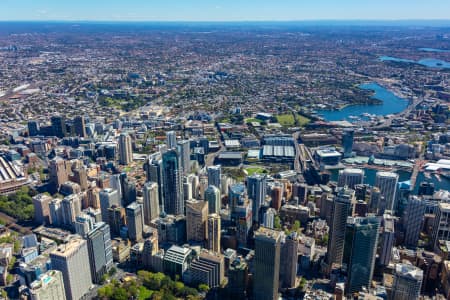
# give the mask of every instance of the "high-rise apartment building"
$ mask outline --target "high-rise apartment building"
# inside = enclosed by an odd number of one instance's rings
[[[152,220],[160,216],[159,203],[159,197],[158,184],[155,182],[145,182],[143,189],[143,206],[144,224],[150,226]]]
[[[65,244],[59,245],[57,249],[50,253],[51,265],[53,269],[61,272],[63,277],[65,291],[67,300],[77,300],[82,298],[82,296],[88,292],[92,284],[87,243],[84,239],[78,238],[74,238]]]
[[[188,241],[201,242],[205,242],[207,237],[208,215],[208,202],[195,200],[191,200],[186,202],[186,217],[187,239]]]
[[[132,154],[132,149],[131,138],[128,134],[122,133],[119,137],[119,163],[122,165],[127,165],[131,163],[133,159]]]

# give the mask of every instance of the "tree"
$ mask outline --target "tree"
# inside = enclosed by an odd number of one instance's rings
[[[109,270],[108,275],[112,277],[113,276],[117,273],[117,269],[114,267],[113,267]]]
[[[297,232],[299,231],[300,227],[300,222],[297,220],[296,220],[293,225],[292,227],[292,231]]]
[[[281,230],[281,221],[279,216],[275,216],[274,221],[274,228],[278,230]]]
[[[205,284],[199,284],[198,289],[201,293],[202,292],[207,293],[209,290],[209,286]]]

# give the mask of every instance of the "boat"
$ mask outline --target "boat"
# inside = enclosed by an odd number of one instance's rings
[[[429,179],[431,179],[431,174],[428,172],[424,172],[424,176]]]

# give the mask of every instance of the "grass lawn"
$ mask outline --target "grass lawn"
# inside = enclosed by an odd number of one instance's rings
[[[261,120],[254,118],[247,118],[249,119],[245,119],[245,123],[249,123],[254,122],[262,123],[262,120]]]
[[[287,114],[285,114],[277,115],[276,118],[278,122],[279,123],[283,126],[290,126],[288,127],[296,126],[295,121],[293,114],[289,113]],[[295,116],[297,120],[298,123],[297,126],[302,126],[306,124],[310,121],[309,119],[300,115],[296,114]]]
[[[139,295],[138,299],[140,300],[144,300],[148,299],[152,296],[153,292],[154,291],[149,290],[143,286],[142,285],[139,289]]]
[[[256,173],[259,174],[263,174],[265,170],[267,173],[267,170],[263,168],[259,167],[250,167],[245,169],[248,174],[248,176],[250,176]]]

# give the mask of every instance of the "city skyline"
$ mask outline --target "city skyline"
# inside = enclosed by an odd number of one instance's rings
[[[417,0],[410,1],[402,0],[393,2],[385,0],[377,1],[367,1],[346,0],[337,2],[329,0],[322,0],[311,2],[287,0],[282,4],[268,0],[257,1],[251,0],[244,3],[235,0],[227,1],[219,0],[215,1],[197,0],[188,1],[172,0],[163,2],[135,0],[125,2],[117,0],[107,1],[96,1],[58,2],[50,0],[33,1],[29,0],[2,0],[0,4],[0,21],[161,21],[187,21],[191,22],[218,21],[300,21],[335,20],[449,20],[447,12],[450,11],[450,3],[436,0],[426,2]]]

